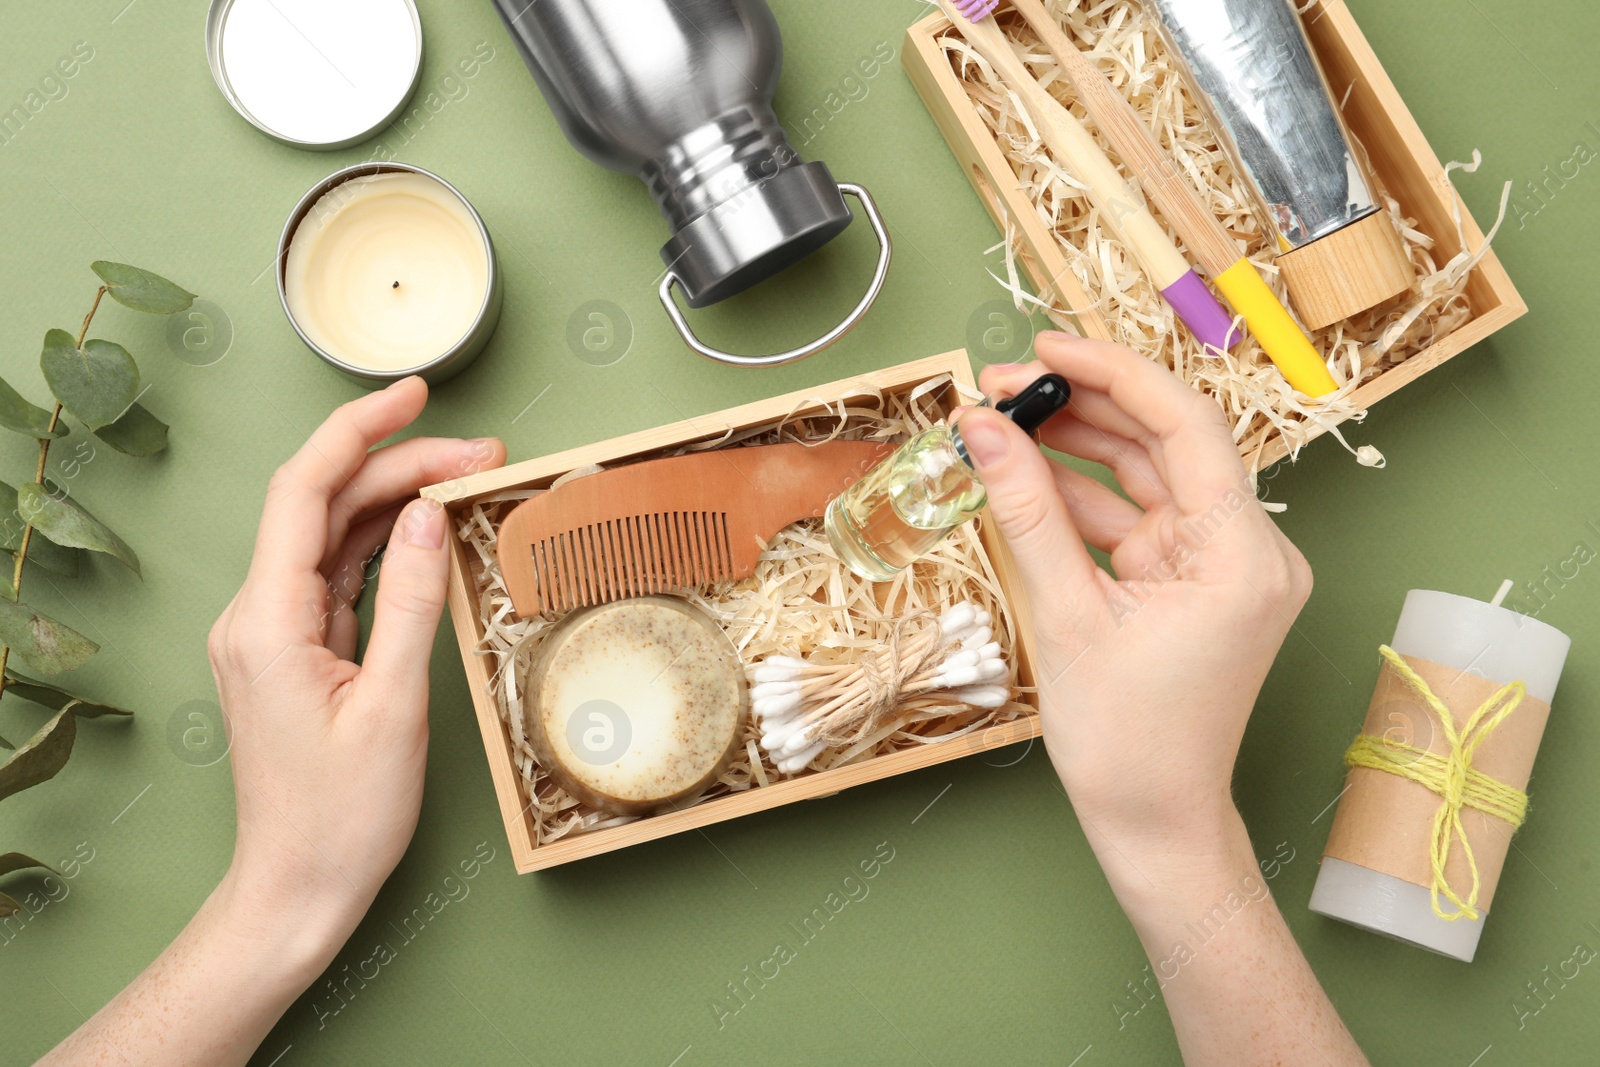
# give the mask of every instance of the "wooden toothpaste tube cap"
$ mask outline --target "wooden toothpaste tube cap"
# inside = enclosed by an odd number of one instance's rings
[[[1388,215],[1381,210],[1292,251],[1282,253],[1275,259],[1285,278],[1294,307],[1308,329],[1317,330],[1365,311],[1410,289],[1415,283],[1415,270]]]

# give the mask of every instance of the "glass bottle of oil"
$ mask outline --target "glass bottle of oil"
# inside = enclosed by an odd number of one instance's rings
[[[888,581],[927,552],[950,531],[976,514],[987,502],[987,492],[970,461],[958,426],[937,426],[918,434],[832,501],[826,513],[825,526],[834,551],[853,572],[872,581]],[[995,408],[1030,434],[1066,405],[1070,397],[1070,384],[1060,376],[1046,373],[1013,398],[996,403]]]

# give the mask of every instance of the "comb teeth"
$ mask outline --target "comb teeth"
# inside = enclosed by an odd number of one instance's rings
[[[531,544],[533,571],[540,613],[558,612],[647,594],[665,592],[733,578],[734,564],[726,511],[673,511],[626,517],[585,526],[546,537]]]
[[[999,6],[1001,0],[951,0],[952,5],[968,20],[975,22],[993,13]]]

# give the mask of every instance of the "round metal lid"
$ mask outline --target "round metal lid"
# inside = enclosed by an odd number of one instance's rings
[[[419,80],[423,49],[420,18],[412,0],[211,0],[206,27],[207,56],[216,83],[235,110],[253,125],[280,142],[305,149],[337,149],[360,143],[387,127],[407,104]]]

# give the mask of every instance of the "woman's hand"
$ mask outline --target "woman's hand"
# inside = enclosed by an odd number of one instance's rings
[[[409,425],[423,409],[428,388],[416,377],[339,407],[270,481],[249,575],[212,630],[209,648],[229,735],[238,817],[235,855],[223,880],[186,928],[150,967],[40,1063],[243,1064],[283,1012],[332,960],[402,856],[415,830],[421,804],[428,729],[428,665],[446,592],[448,528],[439,505],[414,498],[420,487],[501,465],[505,450],[501,442],[415,438],[371,452],[372,446]],[[369,560],[386,542],[370,639],[362,663],[356,664],[357,624],[351,605],[360,596]]]
[[[1104,834],[1144,852],[1183,846],[1196,830],[1214,827],[1231,813],[1230,777],[1248,715],[1275,654],[1311,590],[1311,571],[1303,558],[1259,506],[1218,406],[1148,360],[1118,346],[1046,332],[1037,339],[1038,364],[987,368],[980,381],[985,392],[1015,394],[1043,372],[1060,372],[1073,386],[1071,404],[1042,428],[1044,445],[1110,467],[1132,503],[1081,472],[1051,462],[1008,419],[980,408],[961,417],[960,430],[987,486],[992,513],[1023,572],[1039,646],[1038,681],[1046,747],[1090,836]],[[1095,565],[1083,541],[1110,554],[1116,579]]]
[[[339,408],[270,480],[249,575],[210,633],[209,651],[229,731],[238,807],[238,837],[229,878],[244,890],[318,901],[337,928],[353,929],[411,840],[420,810],[428,733],[428,664],[447,588],[446,517],[438,504],[414,498],[420,487],[501,465],[506,454],[500,441],[415,438],[369,453],[374,445],[410,424],[422,410],[428,391],[421,379],[409,378]],[[361,665],[354,662],[358,632],[354,611],[371,557],[385,545],[371,635]]]
[[[1125,348],[1046,332],[1036,339],[1037,365],[987,368],[981,379],[985,392],[1013,394],[1046,370],[1063,374],[1073,385],[1072,401],[1039,434],[1044,445],[1110,467],[1132,503],[1083,474],[1050,461],[1017,427],[994,411],[976,408],[960,416],[959,430],[988,490],[992,517],[1010,546],[1023,579],[1038,649],[1036,671],[1045,744],[1094,850],[1149,957],[1188,1065],[1287,1063],[1365,1064],[1365,1059],[1316,980],[1272,900],[1231,797],[1231,777],[1247,719],[1276,653],[1311,590],[1310,567],[1259,506],[1218,406],[1153,363]],[[1109,553],[1116,578],[1096,566],[1083,541]]]

